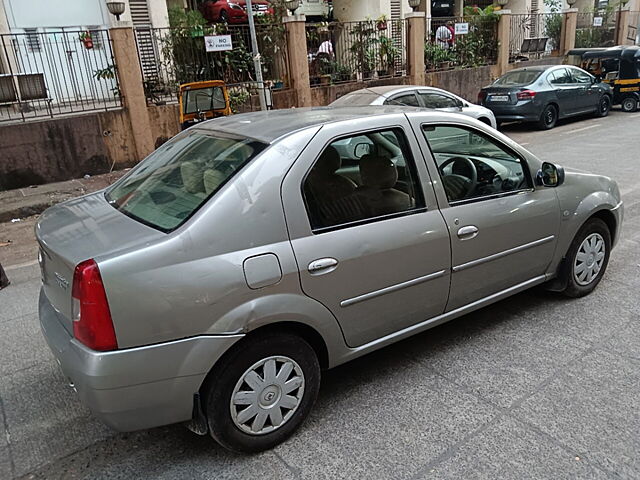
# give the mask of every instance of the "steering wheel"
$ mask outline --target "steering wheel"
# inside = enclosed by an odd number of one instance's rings
[[[478,184],[477,171],[474,163],[468,158],[460,156],[455,156],[449,158],[442,163],[439,168],[443,178],[443,184],[447,193],[451,200],[458,200],[463,198],[475,190]],[[458,161],[462,161],[466,164],[471,175],[471,177],[455,174],[447,174],[444,172],[445,168]]]

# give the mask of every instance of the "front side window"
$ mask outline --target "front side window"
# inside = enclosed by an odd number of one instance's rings
[[[107,190],[106,197],[112,206],[133,218],[162,231],[171,231],[180,225],[202,205],[225,183],[247,163],[265,149],[267,145],[249,138],[219,132],[207,133],[195,131],[178,137],[162,146],[140,165]]]
[[[580,70],[575,69],[571,69],[574,84],[575,83],[590,85],[592,82],[592,76],[587,73]]]
[[[395,214],[401,214],[424,208],[425,204],[420,188],[415,167],[405,135],[401,129],[395,128],[365,133],[341,138],[330,143],[323,151],[304,180],[303,194],[312,230],[317,231]]]
[[[424,125],[422,130],[433,154],[449,203],[508,193],[530,188],[530,179],[520,158],[504,146],[482,133],[464,127],[437,125]]]
[[[406,106],[419,107],[420,105],[414,93],[405,94],[396,96],[384,102],[387,105],[393,105]]]
[[[419,94],[425,105],[425,107],[434,109],[441,108],[454,108],[458,106],[458,103],[452,98],[444,95],[433,93],[419,93]]]

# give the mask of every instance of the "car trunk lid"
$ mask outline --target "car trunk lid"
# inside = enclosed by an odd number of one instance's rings
[[[36,235],[40,248],[39,257],[44,291],[47,298],[57,311],[65,329],[72,335],[73,330],[72,317],[72,289],[74,269],[77,264],[93,257],[98,264],[109,256],[132,247],[164,238],[165,234],[134,220],[112,207],[106,200],[102,191],[52,207],[43,214],[36,226]]]
[[[482,89],[484,96],[483,105],[489,106],[494,105],[498,106],[501,105],[512,105],[517,103],[517,92],[522,89],[519,87],[511,87],[513,86],[505,87],[492,86]]]

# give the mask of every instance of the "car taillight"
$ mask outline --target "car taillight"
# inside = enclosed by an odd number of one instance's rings
[[[535,97],[536,93],[535,91],[530,90],[526,89],[528,90],[523,90],[519,92],[517,92],[516,96],[518,100],[527,100],[532,99]]]
[[[77,265],[74,272],[72,292],[73,302],[73,332],[75,338],[91,349],[102,351],[114,350],[118,348],[117,342],[106,294],[99,269],[95,261],[91,259]]]
[[[482,104],[485,99],[487,95],[485,91],[480,91],[478,94],[477,101],[478,99],[478,104]]]

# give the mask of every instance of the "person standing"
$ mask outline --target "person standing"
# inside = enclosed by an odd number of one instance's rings
[[[451,31],[446,24],[442,24],[436,31],[435,36],[436,44],[440,47],[444,49],[450,49],[450,43],[453,37]]]

